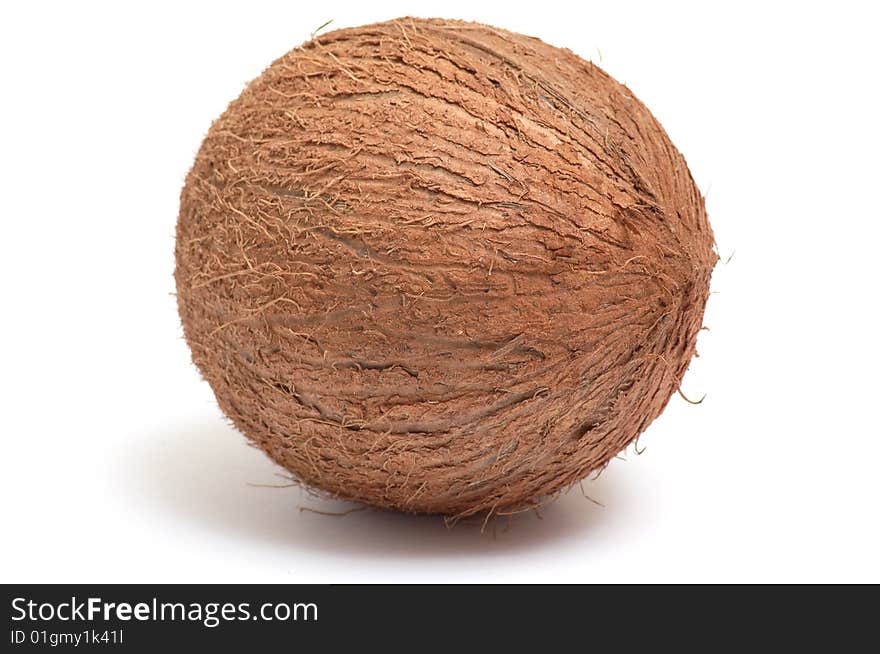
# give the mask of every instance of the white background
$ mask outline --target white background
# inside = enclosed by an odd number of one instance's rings
[[[0,13],[0,126],[0,208],[2,463],[1,581],[507,582],[520,581],[880,581],[877,262],[880,235],[877,17],[870,3],[711,3],[535,2],[285,2],[272,3],[5,3]],[[641,439],[645,454],[629,453],[583,489],[604,508],[574,491],[544,511],[497,524],[494,535],[464,525],[448,531],[440,520],[369,511],[334,518],[305,510],[340,510],[295,488],[264,488],[252,484],[283,484],[282,472],[227,425],[189,359],[172,298],[173,236],[181,184],[209,124],[262,68],[332,17],[337,28],[408,15],[471,18],[540,37],[593,60],[631,88],[655,113],[685,156],[704,194],[724,264],[717,267],[699,353],[683,383],[684,393],[706,401],[695,407],[676,397]]]

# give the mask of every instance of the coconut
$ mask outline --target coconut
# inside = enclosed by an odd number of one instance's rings
[[[176,282],[180,316],[192,357],[226,415],[248,438],[303,483],[341,498],[408,512],[492,516],[528,508],[604,467],[657,417],[679,386],[695,350],[716,255],[701,195],[683,158],[654,117],[632,93],[592,63],[534,38],[475,23],[407,18],[317,36],[272,63],[210,127],[182,191],[176,238]]]

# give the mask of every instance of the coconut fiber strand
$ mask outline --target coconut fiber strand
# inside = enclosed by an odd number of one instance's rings
[[[716,256],[703,201],[683,159],[651,112],[627,89],[590,62],[533,38],[475,23],[408,18],[320,35],[272,63],[212,124],[182,190],[176,245],[176,279],[180,315],[194,362],[211,386],[223,411],[248,438],[305,484],[343,498],[410,512],[492,516],[527,508],[603,467],[657,417],[681,382],[695,349]]]

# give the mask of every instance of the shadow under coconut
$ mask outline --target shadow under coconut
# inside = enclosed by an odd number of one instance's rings
[[[285,486],[284,470],[270,461],[260,450],[248,446],[246,439],[219,419],[148,434],[126,451],[129,472],[124,483],[134,485],[136,496],[183,520],[214,530],[232,532],[239,537],[300,549],[309,549],[367,558],[450,556],[483,553],[490,555],[520,549],[540,547],[560,539],[577,537],[610,516],[611,511],[583,496],[578,487],[540,510],[492,520],[481,532],[482,524],[462,522],[449,529],[441,517],[407,515],[316,497],[297,487]],[[620,511],[620,494],[614,493],[613,471],[607,471],[598,480],[584,484],[590,495]]]

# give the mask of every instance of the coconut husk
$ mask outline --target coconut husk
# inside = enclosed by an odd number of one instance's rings
[[[305,483],[343,498],[394,509],[460,517],[514,512],[567,488],[608,463],[657,417],[678,387],[694,353],[716,256],[702,198],[683,158],[652,114],[631,92],[592,63],[533,38],[476,23],[406,18],[317,36],[273,62],[211,126],[182,190],[176,245],[176,278],[180,316],[194,362],[214,391],[221,409],[249,439]]]

